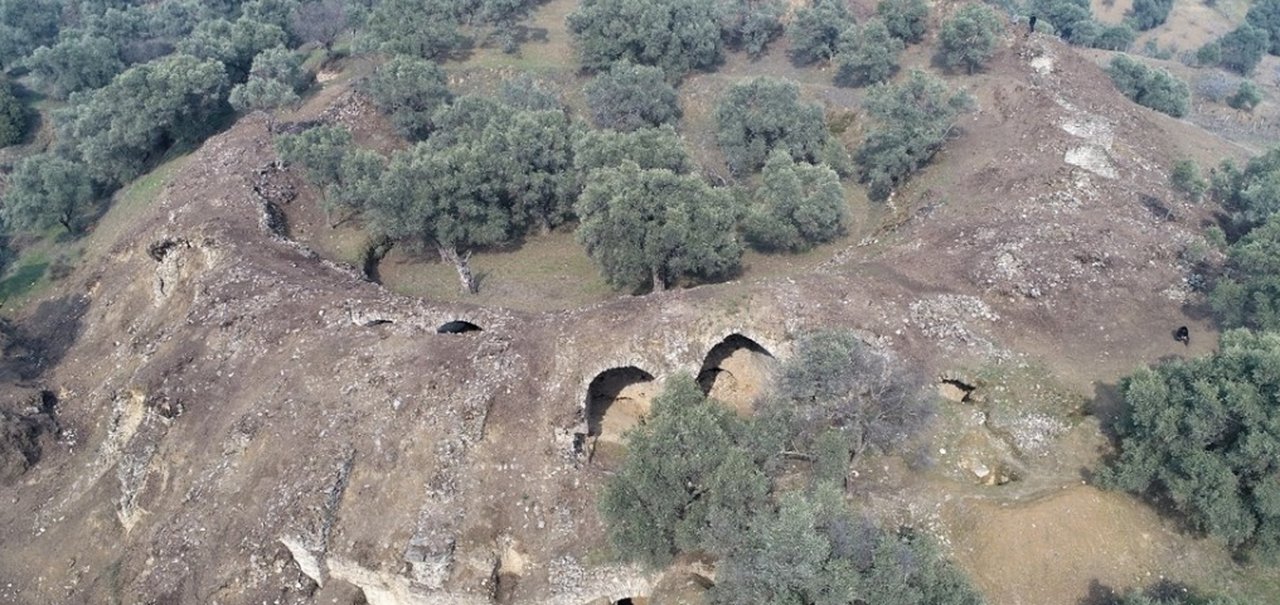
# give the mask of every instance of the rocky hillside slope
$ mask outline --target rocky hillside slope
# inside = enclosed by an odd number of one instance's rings
[[[1168,333],[1182,323],[1194,326],[1193,352],[1213,346],[1207,326],[1183,312],[1194,299],[1185,251],[1208,212],[1179,203],[1166,186],[1166,170],[1182,152],[1207,159],[1237,152],[1186,124],[1132,105],[1112,89],[1104,74],[1053,39],[1014,40],[974,84],[980,110],[965,118],[960,135],[924,174],[892,200],[900,221],[806,275],[712,285],[542,315],[401,298],[290,241],[279,208],[292,202],[300,182],[274,158],[270,119],[251,115],[201,148],[100,264],[78,270],[62,293],[22,321],[26,335],[6,346],[10,401],[4,422],[40,449],[8,471],[0,493],[0,602],[304,603],[566,603],[650,594],[658,576],[608,563],[593,498],[607,470],[587,460],[588,400],[594,379],[614,368],[635,367],[659,381],[678,371],[697,373],[717,344],[748,339],[773,357],[785,357],[797,333],[843,325],[933,373],[990,359],[1036,359],[1084,390],[1161,356],[1184,352]],[[459,318],[484,329],[464,334],[436,334],[437,326]],[[1083,591],[1089,578],[1070,578]]]

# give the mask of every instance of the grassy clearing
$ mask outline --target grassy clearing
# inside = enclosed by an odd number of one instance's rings
[[[529,238],[518,248],[507,251],[493,251],[475,254],[471,260],[472,271],[480,278],[480,292],[473,296],[462,293],[454,266],[438,261],[433,251],[414,251],[399,245],[379,265],[379,274],[385,286],[399,293],[444,301],[461,302],[531,311],[544,311],[575,307],[621,295],[610,288],[595,265],[570,233],[554,232]]]

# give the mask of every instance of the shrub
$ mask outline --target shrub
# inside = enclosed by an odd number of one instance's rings
[[[717,568],[717,581],[710,593],[712,604],[721,605],[748,603],[933,603],[951,605],[982,605],[983,599],[960,570],[941,556],[935,544],[922,534],[904,528],[895,532],[885,531],[850,510],[839,491],[825,485],[811,494],[785,493],[775,511],[766,508],[755,514],[733,548]]]
[[[568,16],[568,26],[577,41],[581,65],[588,70],[599,71],[607,69],[616,61],[625,60],[635,64],[660,67],[670,78],[677,78],[691,70],[711,67],[721,61],[721,35],[717,9],[713,0],[584,0],[576,10]]]
[[[1097,474],[1102,485],[1150,497],[1179,513],[1193,528],[1219,537],[1243,554],[1257,554],[1269,559],[1280,552],[1280,438],[1272,428],[1280,419],[1280,334],[1255,334],[1243,329],[1222,334],[1218,353],[1190,361],[1177,360],[1134,373],[1120,383],[1126,409],[1116,427],[1121,453]]]
[[[893,36],[907,43],[912,44],[920,42],[923,38],[927,28],[928,14],[928,5],[926,0],[882,0],[877,4],[876,11],[878,16],[883,20],[889,31]]]
[[[1113,58],[1107,70],[1117,88],[1127,97],[1138,104],[1175,117],[1183,117],[1189,109],[1190,91],[1186,84],[1162,69],[1148,67],[1126,55],[1119,55]]]
[[[1219,596],[1206,596],[1184,585],[1166,580],[1163,580],[1143,590],[1129,590],[1122,595],[1113,599],[1115,605],[1249,605],[1249,602],[1231,597]]]
[[[963,66],[970,75],[976,70],[982,68],[993,55],[1002,27],[998,17],[990,8],[981,4],[966,4],[942,25],[939,35],[939,52],[945,65],[952,70]]]
[[[1208,187],[1207,181],[1201,177],[1198,166],[1192,160],[1183,159],[1176,162],[1170,174],[1170,183],[1172,188],[1185,196],[1193,202],[1199,202]]]
[[[927,163],[940,148],[948,136],[959,113],[968,107],[969,97],[961,93],[951,94],[939,79],[914,69],[908,79],[899,85],[881,84],[871,89],[867,95],[866,110],[874,123],[856,154],[860,180],[867,184],[869,195],[874,199],[886,199],[895,187]]]
[[[1194,93],[1203,99],[1214,102],[1224,102],[1237,91],[1243,80],[1219,70],[1210,70],[1197,76],[1194,82]]]
[[[796,160],[817,163],[821,161],[824,148],[830,139],[821,107],[799,101],[799,87],[794,82],[761,78],[733,85],[716,108],[717,141],[724,152],[730,169],[734,174],[742,175],[759,169],[774,149],[784,149]]]
[[[758,248],[765,250],[799,251],[808,249],[816,244],[826,242],[845,232],[850,220],[841,184],[835,171],[827,167],[794,162],[783,150],[777,150],[769,158],[762,171],[762,184],[755,193],[755,204],[745,220],[745,231],[748,241]]]
[[[801,64],[808,64],[830,59],[836,54],[840,37],[845,31],[854,26],[854,20],[843,0],[813,0],[811,5],[796,10],[787,31],[791,44],[792,59]]]
[[[7,79],[0,75],[0,147],[4,147],[22,142],[25,137],[28,120],[27,110],[21,101],[14,93],[13,88]]]
[[[620,60],[612,66],[608,72],[599,75],[585,86],[584,90],[593,121],[598,127],[624,131],[666,124],[678,119],[680,112],[675,89],[665,81],[664,72],[659,68],[633,64]]]
[[[1246,80],[1241,83],[1236,93],[1228,99],[1228,103],[1232,108],[1252,111],[1262,100],[1262,94],[1260,89],[1251,81]]]
[[[835,61],[838,69],[834,78],[836,84],[842,86],[857,86],[877,83],[888,79],[897,68],[898,57],[904,47],[903,41],[892,36],[882,20],[875,17],[860,27],[851,28],[842,35]]]
[[[885,353],[874,350],[848,331],[825,331],[806,335],[797,343],[795,355],[782,367],[777,380],[777,399],[770,404],[769,414],[780,414],[788,418],[795,446],[802,451],[808,449],[822,433],[831,430],[840,432],[848,452],[856,455],[870,448],[883,452],[890,452],[928,425],[936,411],[935,402],[924,394],[922,378]]]
[[[363,87],[379,108],[390,117],[391,122],[402,135],[413,140],[424,138],[431,130],[433,114],[451,100],[452,96],[447,87],[444,71],[431,61],[410,56],[400,55],[379,66]]]

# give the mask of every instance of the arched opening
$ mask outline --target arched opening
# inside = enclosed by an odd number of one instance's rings
[[[589,384],[585,405],[587,429],[585,450],[591,458],[599,458],[602,454],[621,454],[612,450],[620,448],[625,432],[637,425],[649,411],[655,388],[653,375],[634,366],[628,366],[609,369],[597,375]]]
[[[443,324],[437,328],[437,334],[456,334],[481,331],[483,330],[479,326],[470,322],[462,320],[454,320]]]
[[[776,361],[772,354],[757,342],[740,334],[735,333],[728,336],[709,351],[700,369],[697,380],[705,394],[729,405],[740,413],[745,414],[751,413],[754,401],[764,392],[772,375]]]
[[[648,601],[647,597],[626,597],[613,602],[612,605],[647,605]]]

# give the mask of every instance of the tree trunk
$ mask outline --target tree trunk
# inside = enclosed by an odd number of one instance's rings
[[[651,271],[652,285],[652,292],[660,292],[665,291],[666,285],[660,269],[655,268]]]
[[[438,245],[437,248],[442,260],[454,264],[459,276],[460,281],[464,291],[470,294],[476,294],[478,291],[478,285],[473,275],[469,266],[469,259],[471,254],[469,251],[460,255],[455,247],[442,245]]]

